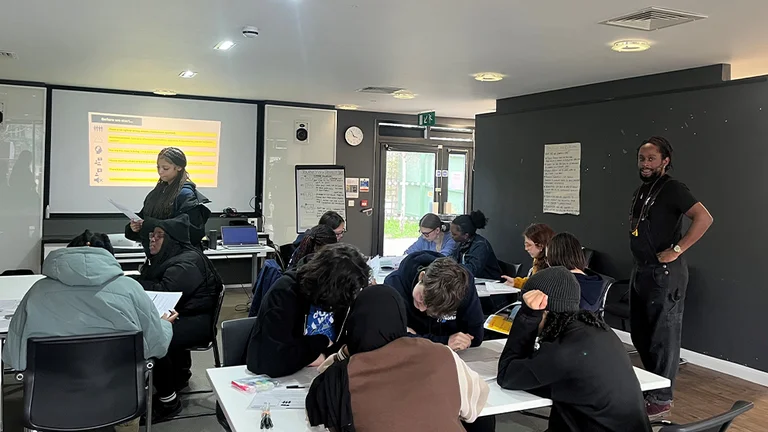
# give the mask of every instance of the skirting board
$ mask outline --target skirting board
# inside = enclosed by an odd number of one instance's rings
[[[709,356],[685,349],[681,349],[681,356],[690,363],[755,383],[764,386],[768,387],[768,373],[735,363]],[[623,343],[632,345],[631,337],[629,332],[614,329],[614,331]]]

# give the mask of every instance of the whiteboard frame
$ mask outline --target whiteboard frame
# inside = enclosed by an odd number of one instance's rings
[[[346,181],[346,170],[344,165],[296,165],[294,179],[296,202],[296,230],[298,235],[304,232],[300,230],[299,215],[299,202],[298,175],[300,170],[341,170],[344,175],[343,177]],[[345,226],[348,230],[348,225],[346,211],[347,206],[346,191],[346,185],[343,185],[342,192],[344,195],[344,207],[341,215],[345,222]]]

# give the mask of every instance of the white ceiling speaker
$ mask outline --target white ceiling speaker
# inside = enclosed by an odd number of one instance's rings
[[[242,32],[243,36],[247,38],[255,38],[259,35],[259,31],[257,27],[253,26],[247,26],[243,27]]]

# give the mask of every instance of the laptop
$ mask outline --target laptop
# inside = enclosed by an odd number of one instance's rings
[[[243,226],[221,226],[221,232],[222,244],[224,248],[245,248],[260,247],[257,227],[249,225]]]

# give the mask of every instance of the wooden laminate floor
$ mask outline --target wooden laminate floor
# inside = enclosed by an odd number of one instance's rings
[[[738,417],[731,426],[728,432],[751,432],[768,431],[768,388],[757,384],[691,364],[681,365],[675,388],[675,399],[672,415],[669,420],[679,424],[692,422],[707,418],[730,409],[733,403],[738,400],[752,401],[755,405],[753,409]],[[640,366],[639,358],[634,358],[635,363]]]

